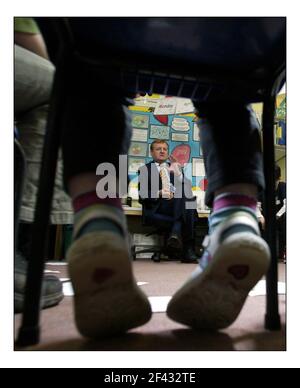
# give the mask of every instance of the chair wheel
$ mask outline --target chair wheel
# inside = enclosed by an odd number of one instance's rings
[[[161,260],[160,253],[154,253],[151,258],[152,261],[156,262],[160,262]]]

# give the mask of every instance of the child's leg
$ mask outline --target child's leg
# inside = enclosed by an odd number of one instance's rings
[[[137,286],[132,270],[130,252],[127,240],[127,230],[126,221],[117,189],[112,195],[100,199],[95,188],[102,176],[96,176],[97,166],[101,163],[111,163],[116,169],[116,174],[111,175],[112,179],[118,178],[118,169],[119,155],[127,154],[131,133],[130,115],[124,99],[118,91],[114,91],[105,83],[100,85],[93,73],[80,69],[72,75],[73,83],[71,79],[65,83],[69,85],[66,110],[63,122],[63,135],[62,142],[63,148],[65,185],[72,198],[75,213],[74,234],[74,241],[67,254],[70,275],[75,293],[75,315],[77,327],[82,334],[89,337],[101,337],[123,332],[147,322],[151,316],[151,309],[147,298]]]
[[[249,107],[231,103],[230,108],[225,104],[216,104],[199,106],[200,125],[202,145],[208,182],[208,190],[206,194],[206,202],[209,206],[213,205],[213,210],[209,219],[210,231],[203,244],[205,249],[198,268],[188,281],[174,295],[168,306],[168,314],[170,318],[198,329],[216,329],[223,328],[231,324],[237,317],[249,292],[257,282],[267,271],[270,255],[268,246],[260,236],[255,210],[257,191],[265,186],[262,168],[262,157],[260,149],[260,140],[255,116]],[[232,123],[227,120],[228,116],[233,116]]]

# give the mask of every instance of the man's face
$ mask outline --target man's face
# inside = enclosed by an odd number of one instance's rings
[[[153,151],[152,149],[151,154],[155,162],[162,163],[166,161],[168,157],[168,145],[165,143],[155,143],[153,146]]]

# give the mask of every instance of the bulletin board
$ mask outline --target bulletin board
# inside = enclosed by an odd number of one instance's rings
[[[276,100],[276,104],[275,119],[276,123],[275,128],[275,144],[286,146],[286,94],[284,93],[277,95]],[[262,126],[262,119],[263,103],[256,103],[251,105],[252,107],[261,126]]]
[[[167,141],[169,145],[169,152],[181,163],[192,163],[185,171],[185,175],[192,181],[193,190],[205,190],[207,183],[204,166],[204,162],[201,147],[201,140],[195,114],[191,113],[187,114],[179,114],[155,115],[152,109],[148,107],[132,106],[130,108],[132,115],[132,139],[128,154],[128,173],[131,183],[137,183],[137,172],[140,167],[153,160],[150,151],[150,146],[154,139],[161,139]]]
[[[275,138],[276,140],[276,144],[282,145],[286,146],[286,96],[284,93],[283,95],[279,95],[276,100],[276,122],[277,120],[276,134]]]

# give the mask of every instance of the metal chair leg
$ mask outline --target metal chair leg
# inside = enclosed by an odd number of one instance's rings
[[[63,81],[65,65],[62,60],[62,65],[57,67],[50,104],[51,108],[49,114],[43,154],[35,216],[33,227],[27,275],[27,279],[25,293],[24,309],[22,323],[17,341],[17,346],[26,346],[35,344],[39,342],[39,325],[40,305],[41,291],[44,267],[45,244],[50,212],[51,208],[57,161],[60,142],[60,125],[65,103]]]
[[[14,186],[15,184],[14,191],[14,245],[15,253],[17,246],[18,230],[19,222],[19,216],[24,185],[26,172],[26,158],[23,150],[18,140],[14,139]]]
[[[280,318],[278,307],[278,291],[277,287],[278,279],[278,267],[276,249],[276,231],[275,190],[275,162],[274,139],[274,126],[275,104],[275,96],[272,96],[264,102],[263,113],[263,144],[264,166],[264,173],[266,182],[265,199],[265,210],[266,226],[265,235],[271,251],[271,264],[266,277],[266,295],[267,293],[266,304],[265,328],[269,330],[280,330],[281,327]]]

